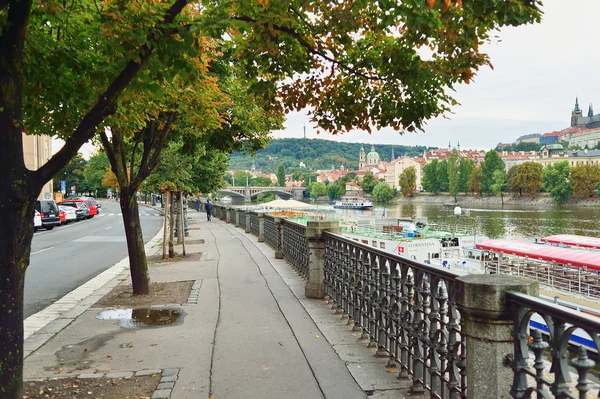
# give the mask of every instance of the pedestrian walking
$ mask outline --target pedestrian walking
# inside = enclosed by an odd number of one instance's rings
[[[196,203],[195,201],[197,213],[198,212],[200,211],[201,202],[199,198],[197,198]]]
[[[207,198],[207,203],[206,201],[205,207],[207,215],[207,221],[211,221],[213,206],[213,204],[211,203],[209,198]]]

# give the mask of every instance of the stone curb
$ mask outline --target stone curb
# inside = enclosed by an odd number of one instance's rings
[[[198,302],[199,293],[202,285],[203,280],[195,280],[191,289],[187,304],[197,304]]]
[[[110,378],[130,378],[134,376],[139,377],[143,376],[158,375],[160,374],[161,378],[157,386],[151,396],[151,399],[168,399],[170,398],[179,374],[180,368],[170,368],[168,369],[159,369],[132,371],[107,373],[82,374],[75,376],[67,376],[27,379],[24,381],[34,381],[38,382],[64,379],[69,378],[89,379]]]
[[[111,267],[67,294],[57,301],[43,310],[27,318],[24,322],[24,340],[23,357],[26,358],[74,321],[78,317],[122,281],[128,277],[128,256]],[[156,246],[162,239],[162,227],[157,234],[144,246],[147,255],[152,255],[160,249]]]

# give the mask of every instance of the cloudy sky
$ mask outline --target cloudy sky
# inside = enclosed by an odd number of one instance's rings
[[[544,0],[544,15],[541,24],[504,29],[499,34],[501,41],[486,46],[485,50],[490,56],[494,69],[483,68],[471,84],[457,87],[456,98],[462,106],[455,107],[449,121],[441,118],[429,122],[423,133],[409,133],[402,136],[392,130],[383,130],[370,135],[366,132],[356,131],[340,136],[316,134],[316,129],[309,123],[305,113],[289,114],[285,130],[276,132],[273,137],[303,137],[303,124],[307,124],[307,138],[323,138],[342,141],[410,145],[426,145],[443,147],[460,142],[461,148],[491,149],[499,142],[512,142],[522,134],[543,133],[562,129],[570,125],[570,113],[578,95],[581,107],[587,115],[588,103],[596,103],[595,113],[600,113],[600,52],[596,51],[597,41],[600,36],[600,25],[597,20],[600,10],[600,0]]]

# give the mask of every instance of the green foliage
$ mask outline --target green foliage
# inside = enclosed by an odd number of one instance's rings
[[[504,170],[505,169],[498,169],[493,172],[493,183],[491,187],[492,193],[496,195],[500,195],[502,198],[504,192],[506,188],[506,174]]]
[[[452,196],[456,199],[458,193],[459,185],[460,170],[459,155],[458,150],[454,147],[448,160],[448,190],[451,196]]]
[[[572,187],[570,179],[570,170],[568,161],[564,161],[548,165],[542,172],[542,181],[544,190],[549,193],[553,200],[557,204],[562,204],[570,198],[572,194]]]
[[[256,198],[257,202],[261,203],[262,202],[266,202],[270,201],[275,200],[276,197],[274,193],[259,193]]]
[[[328,187],[323,183],[321,182],[316,182],[311,184],[310,189],[310,197],[316,199],[323,196],[327,194]]]
[[[100,197],[106,195],[106,188],[102,184],[107,168],[111,167],[105,152],[103,150],[99,150],[96,154],[91,157],[84,168],[85,184],[90,192],[98,192]],[[67,191],[69,187],[67,183]]]
[[[573,195],[580,198],[589,198],[594,194],[595,190],[600,182],[600,168],[598,165],[584,164],[580,164],[571,168],[570,172],[573,191]]]
[[[507,174],[507,182],[508,190],[512,192],[529,195],[532,196],[539,192],[542,187],[542,172],[543,168],[541,164],[534,162],[526,162],[512,167]]]
[[[60,191],[61,187],[60,183],[62,180],[66,181],[66,194],[70,194],[72,185],[76,187],[76,192],[81,193],[89,190],[85,182],[85,168],[87,163],[80,152],[75,157],[73,157],[65,167],[58,173],[57,173],[53,179],[53,186],[55,191]]]
[[[338,180],[327,187],[327,193],[328,197],[332,200],[338,199],[345,194],[345,184]]]
[[[371,172],[367,172],[363,177],[361,184],[361,186],[362,190],[366,193],[371,193],[378,182],[377,181],[374,176]]]
[[[410,167],[405,169],[399,177],[399,184],[403,197],[411,197],[414,193],[416,189],[416,171],[415,167]]]
[[[532,151],[539,152],[541,147],[542,146],[538,143],[533,143],[523,142],[525,143],[514,144],[502,147],[501,151]]]
[[[482,163],[480,167],[479,175],[481,192],[484,194],[488,194],[492,193],[492,185],[494,184],[493,173],[497,170],[504,170],[505,166],[504,162],[495,150],[489,150],[486,154]]]
[[[332,164],[336,170],[343,166],[347,169],[358,169],[360,147],[367,144],[342,142],[319,139],[307,139],[285,138],[285,139],[272,139],[265,148],[257,151],[255,157],[239,153],[232,153],[231,158],[231,169],[249,169],[254,162],[256,167],[266,173],[275,173],[279,164],[283,164],[290,173],[297,172],[315,171],[320,169],[327,170],[331,169]],[[425,150],[431,149],[431,147],[419,146],[377,145],[376,150],[384,161],[391,158],[392,146],[396,156],[421,156]],[[307,167],[303,169],[298,165],[302,161]]]
[[[439,181],[437,175],[437,170],[439,162],[436,158],[431,161],[423,167],[423,178],[422,182],[424,190],[434,195],[440,193],[440,188]]]
[[[436,177],[438,182],[439,192],[449,192],[449,182],[448,163],[447,159],[442,161],[437,164]]]
[[[285,187],[286,180],[286,176],[285,169],[284,165],[280,164],[278,167],[277,171],[277,175],[278,185],[281,187]]]
[[[376,201],[381,202],[387,202],[393,199],[394,195],[394,190],[388,183],[384,182],[379,182],[373,190],[373,196]]]
[[[469,191],[469,187],[468,183],[472,172],[475,167],[474,161],[470,159],[466,158],[461,158],[459,162],[458,171],[459,169],[458,177],[457,192],[461,192],[467,194]]]

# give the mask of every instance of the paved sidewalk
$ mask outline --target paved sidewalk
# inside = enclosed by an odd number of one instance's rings
[[[180,324],[162,327],[133,330],[120,327],[114,321],[95,318],[102,309],[87,308],[118,283],[129,278],[127,269],[79,303],[78,315],[70,314],[70,321],[55,320],[56,335],[52,339],[37,343],[31,341],[28,349],[32,351],[25,359],[25,379],[31,379],[77,376],[97,377],[112,373],[137,373],[162,372],[164,389],[157,391],[153,397],[234,399],[275,398],[293,399],[320,398],[403,398],[407,396],[408,381],[397,380],[398,370],[386,368],[387,359],[376,359],[373,350],[337,316],[323,300],[305,299],[304,282],[283,260],[274,259],[273,250],[238,228],[217,220],[206,222],[206,214],[188,210],[190,241],[204,240],[204,244],[186,244],[187,253],[202,252],[200,261],[184,261],[149,265],[152,282],[186,281],[194,280],[196,289],[185,304],[165,304],[180,311],[184,317]],[[43,327],[29,338],[45,334]]]

